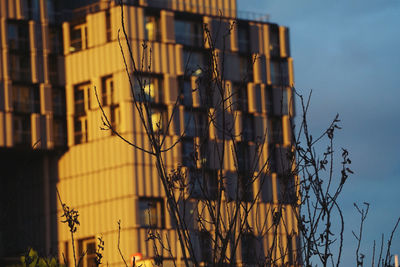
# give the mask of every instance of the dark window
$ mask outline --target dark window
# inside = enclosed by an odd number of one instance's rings
[[[52,95],[53,111],[55,116],[61,116],[65,115],[66,111],[65,104],[65,89],[63,88],[53,87],[52,90]]]
[[[10,53],[9,56],[9,61],[10,75],[12,80],[17,81],[26,82],[30,82],[31,80],[31,66],[30,57],[28,54]]]
[[[83,266],[84,267],[89,267],[96,266],[96,261],[95,263],[96,255],[96,242],[95,238],[91,237],[91,238],[82,239],[78,240],[78,247],[79,255],[85,255],[82,260]]]
[[[62,54],[63,52],[63,44],[62,33],[62,29],[58,26],[51,25],[50,27],[49,25],[49,46],[51,53],[58,54]]]
[[[8,21],[7,24],[7,28],[8,36],[7,34],[8,42],[8,46],[9,50],[22,51],[24,52],[29,51],[29,33],[28,24],[26,23],[20,22],[16,22]]]
[[[190,197],[194,198],[205,199],[215,199],[217,196],[217,171],[203,168],[204,169],[191,169],[189,172]]]
[[[109,10],[107,10],[105,14],[106,26],[106,41],[109,42],[112,40],[112,33],[111,22],[111,18]]]
[[[180,86],[182,94],[181,95],[181,103],[186,106],[192,106],[193,104],[192,90],[191,81],[186,79],[180,79]]]
[[[239,67],[240,79],[248,81],[252,81],[253,79],[253,64],[251,56],[247,55],[240,55],[239,58]]]
[[[58,56],[54,54],[49,54],[47,60],[48,58],[48,70],[50,82],[54,84],[59,84],[58,73],[59,72],[58,67]]]
[[[66,131],[65,120],[63,119],[54,118],[53,121],[53,127],[54,141],[54,145],[57,147],[61,147],[66,146]]]
[[[203,45],[203,26],[201,22],[186,20],[175,20],[175,35],[176,43],[194,47],[202,47]]]
[[[181,141],[182,150],[182,155],[181,153],[182,159],[182,165],[188,167],[193,167],[193,169],[196,165],[196,154],[194,144],[194,140],[190,138],[186,138]]]
[[[280,55],[279,35],[279,28],[277,25],[271,24],[270,26],[269,24],[269,28],[270,50],[270,55],[274,57],[279,57]]]
[[[90,108],[90,83],[86,83],[75,86],[74,91],[74,106],[75,110],[74,125],[74,130],[75,144],[84,143],[88,141],[88,129],[87,112]]]
[[[242,248],[241,252],[242,256],[242,260],[244,264],[255,264],[257,261],[257,257],[256,250],[257,248],[256,243],[256,239],[254,235],[249,233],[245,233],[242,235],[241,242]]]
[[[271,60],[270,67],[271,82],[273,85],[288,86],[290,86],[289,85],[288,64],[286,60]]]
[[[249,28],[248,24],[243,23],[239,23],[238,28],[238,44],[239,52],[245,53],[249,52]]]
[[[200,260],[201,262],[210,263],[212,260],[212,239],[211,235],[208,231],[204,230],[205,231],[199,231],[197,232],[200,250]]]
[[[235,83],[233,84],[232,97],[232,101],[233,109],[236,110],[240,110],[246,112],[248,111],[248,99],[247,88],[247,84]]]
[[[283,135],[282,122],[281,118],[274,118],[274,117],[270,119],[270,123],[271,127],[270,128],[271,130],[270,134],[272,134],[272,143],[278,144],[282,144],[283,142]]]
[[[31,136],[31,120],[30,115],[19,115],[13,114],[13,125],[14,133],[13,131],[14,139],[14,145],[19,146],[25,146],[30,147],[32,143]]]
[[[156,228],[164,228],[164,209],[163,200],[158,198],[139,198],[138,206],[139,210],[139,223],[141,227]]]
[[[193,109],[189,110],[186,110],[184,114],[185,131],[185,135],[191,137],[197,136],[202,137],[204,137],[208,135],[207,126],[208,128],[208,122],[207,113],[201,110],[198,110]]]
[[[243,140],[248,142],[249,141],[253,141],[255,140],[254,135],[254,117],[252,114],[244,113],[242,116],[242,125],[243,129],[242,130]]]
[[[40,113],[40,101],[39,90],[38,86],[29,86],[17,85],[13,85],[13,107],[15,112],[28,113]]]

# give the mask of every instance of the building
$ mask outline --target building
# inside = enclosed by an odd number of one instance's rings
[[[283,197],[284,185],[278,178],[285,164],[275,159],[291,146],[290,120],[293,115],[290,85],[294,83],[287,28],[261,20],[238,19],[230,34],[224,39],[219,31],[227,32],[237,16],[235,0],[213,1],[198,1],[192,0],[124,1],[125,25],[135,61],[140,65],[136,72],[130,67],[127,75],[117,37],[121,24],[121,9],[114,1],[72,1],[61,5],[60,1],[8,0],[1,2],[0,50],[0,155],[3,164],[1,209],[4,217],[0,239],[0,255],[16,255],[28,245],[38,248],[43,253],[61,253],[72,263],[72,244],[68,227],[59,221],[62,211],[55,192],[57,187],[63,202],[79,210],[81,226],[74,236],[78,253],[88,251],[84,266],[93,261],[97,237],[101,235],[106,243],[104,256],[110,265],[117,266],[122,262],[117,250],[118,219],[122,221],[121,250],[126,256],[141,255],[145,258],[154,258],[153,244],[146,241],[149,229],[158,229],[162,235],[169,234],[177,260],[181,261],[174,227],[168,212],[165,194],[152,159],[149,155],[128,145],[112,132],[103,130],[102,113],[94,93],[96,87],[102,107],[112,127],[127,140],[141,147],[149,147],[149,141],[133,102],[129,77],[133,80],[133,92],[137,89],[136,75],[143,80],[147,99],[151,102],[151,118],[157,122],[152,127],[166,136],[165,144],[173,145],[185,131],[185,138],[165,154],[165,166],[171,170],[183,165],[190,180],[200,168],[190,162],[202,137],[207,136],[207,178],[211,191],[217,177],[213,147],[221,146],[221,133],[217,123],[211,123],[204,102],[219,99],[216,95],[201,91],[200,79],[209,61],[211,51],[220,52],[216,59],[229,95],[231,106],[226,110],[232,121],[233,131],[240,146],[240,158],[227,157],[223,164],[223,179],[237,181],[236,171],[241,168],[248,170],[253,163],[250,159],[256,155],[256,144],[261,143],[260,161],[255,164],[255,169],[266,174],[265,182],[251,184],[251,188],[237,188],[227,181],[224,201],[228,202],[245,193],[252,200],[259,191],[257,205],[263,214],[249,213],[249,223],[253,228],[258,220],[272,224],[273,207],[282,204],[287,224],[285,230],[279,230],[280,242],[292,251],[298,249],[295,221],[291,207]],[[262,245],[256,245],[248,238],[243,238],[235,258],[236,263],[251,261],[255,255],[249,248],[267,247],[274,241],[267,235],[256,240]],[[215,50],[205,41],[204,24],[210,30],[209,35],[215,43]],[[201,193],[192,182],[193,199],[201,199]],[[293,264],[293,253],[288,253],[282,260]],[[192,218],[189,227],[194,233],[199,230]],[[263,164],[269,159],[276,164],[268,165],[268,171]],[[199,241],[195,249],[198,254],[203,244]],[[121,34],[123,50],[129,55]],[[278,249],[272,257],[281,258]],[[168,128],[168,118],[173,115],[173,120]],[[142,47],[145,40],[147,48]]]

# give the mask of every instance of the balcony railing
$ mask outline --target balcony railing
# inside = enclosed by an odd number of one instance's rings
[[[234,9],[230,9],[226,8],[225,9],[217,8],[211,6],[201,5],[189,3],[184,0],[123,0],[123,3],[127,5],[148,6],[162,9],[182,11],[200,14],[205,15],[215,15],[217,16],[222,15],[222,17],[235,17],[242,20],[250,20],[264,22],[268,22],[270,18],[269,14],[255,13],[257,12],[239,11]],[[74,10],[70,12],[67,16],[70,19],[80,18],[85,16],[88,14],[97,12],[108,9],[112,6],[115,6],[119,4],[120,0],[110,0],[108,1],[100,1],[93,4],[82,7]]]

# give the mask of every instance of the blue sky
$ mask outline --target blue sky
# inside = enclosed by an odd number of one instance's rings
[[[336,142],[338,147],[345,147],[349,149],[355,173],[346,185],[341,199],[341,203],[345,217],[345,253],[343,257],[343,266],[355,266],[355,240],[351,234],[351,230],[358,230],[359,217],[352,203],[370,202],[371,206],[364,233],[365,237],[361,250],[363,254],[372,255],[373,240],[379,240],[382,232],[387,238],[400,214],[400,76],[400,0],[249,0],[238,0],[238,10],[270,14],[270,21],[290,27],[291,49],[294,65],[296,89],[306,94],[312,89],[313,93],[310,119],[313,131],[322,131],[335,114],[339,113],[343,129],[337,136]],[[400,254],[400,229],[398,229],[392,248],[393,253]],[[366,266],[372,264],[368,256]]]

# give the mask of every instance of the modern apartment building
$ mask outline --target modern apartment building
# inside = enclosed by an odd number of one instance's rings
[[[237,19],[236,0],[125,0],[123,7],[125,27],[137,68],[133,69],[129,57],[127,74],[118,39],[119,34],[124,54],[129,55],[121,28],[121,7],[114,1],[66,1],[38,0],[8,0],[0,2],[0,156],[2,160],[1,189],[2,229],[0,233],[0,256],[16,255],[29,245],[43,253],[59,253],[60,259],[66,258],[71,264],[73,250],[69,228],[59,221],[63,211],[57,199],[56,186],[63,202],[79,211],[80,226],[75,234],[75,247],[78,253],[87,252],[82,266],[90,266],[95,256],[94,251],[99,235],[105,242],[104,258],[110,266],[121,266],[122,260],[117,249],[119,219],[122,223],[120,248],[125,256],[154,257],[153,243],[146,242],[149,229],[157,229],[162,236],[168,236],[178,263],[182,260],[174,227],[167,208],[167,199],[151,155],[126,144],[112,131],[104,129],[102,108],[113,128],[128,141],[142,148],[149,148],[149,140],[133,100],[133,94],[140,91],[137,76],[142,80],[147,102],[151,102],[152,127],[163,134],[166,146],[177,144],[165,154],[165,167],[170,170],[183,166],[191,180],[200,167],[192,161],[197,145],[206,137],[208,149],[206,177],[211,195],[219,178],[217,172],[215,150],[223,141],[229,149],[232,140],[221,138],[221,131],[208,115],[205,101],[217,101],[217,94],[202,91],[199,83],[210,60],[210,53],[217,51],[216,61],[228,93],[230,106],[226,110],[241,150],[237,157],[227,156],[223,163],[223,179],[227,180],[224,201],[228,202],[237,198],[237,192],[245,192],[249,199],[257,198],[257,211],[251,212],[248,221],[252,229],[260,221],[272,225],[273,207],[283,203],[286,226],[279,230],[280,242],[292,251],[298,248],[295,219],[291,207],[283,197],[284,186],[279,179],[284,165],[278,157],[291,147],[290,123],[293,115],[290,86],[294,83],[287,28],[263,20]],[[275,240],[271,234],[253,239],[243,239],[235,256],[237,264],[255,263],[252,250],[267,250]],[[245,187],[245,183],[236,183],[239,169],[249,170],[251,164],[256,172],[266,172],[264,183],[251,183],[249,188],[237,188],[234,184]],[[191,183],[193,212],[202,195],[195,183]],[[277,249],[273,257],[283,258],[278,264],[293,263],[294,252],[284,258]],[[196,221],[189,218],[190,230],[199,232]],[[205,241],[198,239],[195,250],[200,254]],[[206,42],[205,24],[214,43]],[[250,162],[259,153],[259,163]],[[263,165],[269,160],[268,169]]]

